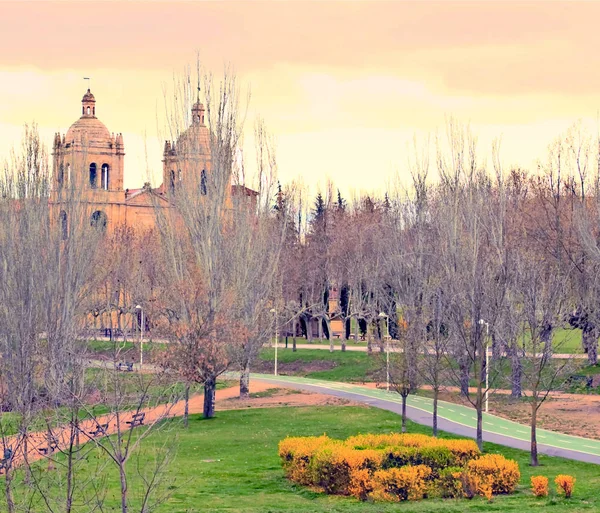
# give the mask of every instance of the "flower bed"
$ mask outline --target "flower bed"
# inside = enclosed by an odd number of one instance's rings
[[[490,499],[493,494],[508,494],[514,491],[520,479],[518,463],[496,454],[482,455],[473,440],[445,440],[418,434],[391,434],[369,434],[354,436],[344,440],[335,440],[324,435],[319,437],[288,437],[279,443],[279,453],[286,476],[299,484],[317,487],[329,494],[351,495],[361,500],[388,501],[417,500],[427,497],[470,497],[481,495]]]

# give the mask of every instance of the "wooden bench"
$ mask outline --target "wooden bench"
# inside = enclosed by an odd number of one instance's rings
[[[13,454],[13,450],[9,447],[10,448],[5,448],[4,452],[3,459],[0,460],[0,471],[4,470],[5,471],[9,468],[12,460]]]
[[[145,417],[145,413],[144,412],[140,413],[133,414],[131,422],[130,420],[125,423],[130,424],[130,428],[135,428],[134,427],[143,425]]]
[[[129,372],[133,372],[133,362],[121,362],[117,364],[117,370],[120,371]]]
[[[99,424],[94,431],[90,431],[89,434],[94,437],[101,435],[106,435],[106,431],[108,428],[108,423],[104,423],[106,424]]]
[[[48,445],[45,447],[38,447],[37,449],[41,454],[45,454],[47,455],[53,453],[58,447],[58,441],[55,437],[51,437],[49,440]]]

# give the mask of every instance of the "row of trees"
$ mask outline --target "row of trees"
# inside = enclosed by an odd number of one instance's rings
[[[291,231],[281,264],[285,271],[284,301],[296,319],[316,319],[329,338],[332,319],[342,319],[342,351],[352,325],[361,328],[370,344],[371,335],[381,342],[382,326],[389,318],[389,330],[403,354],[391,360],[394,385],[404,399],[421,381],[431,386],[434,394],[434,431],[437,431],[437,397],[442,384],[456,383],[477,412],[477,441],[482,444],[484,402],[486,395],[486,346],[491,345],[493,367],[510,360],[512,397],[530,397],[532,464],[537,464],[536,414],[551,389],[558,387],[572,366],[569,358],[553,358],[561,349],[553,339],[555,331],[566,326],[581,328],[589,365],[597,364],[598,329],[599,221],[598,195],[600,156],[596,141],[576,125],[550,146],[548,156],[535,172],[503,168],[499,142],[484,158],[470,129],[448,120],[445,138],[413,147],[409,164],[412,182],[408,188],[399,187],[379,199],[366,196],[347,204],[338,192],[335,198],[330,187],[325,195],[318,195],[307,224]],[[330,308],[328,295],[336,288],[340,291],[336,307]]]

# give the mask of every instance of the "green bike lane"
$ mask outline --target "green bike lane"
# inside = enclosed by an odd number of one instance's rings
[[[395,393],[348,383],[337,382],[292,376],[277,376],[261,374],[252,374],[252,377],[261,381],[329,394],[353,400],[400,413],[401,397]],[[538,451],[541,453],[600,464],[600,441],[555,432],[537,428]],[[484,440],[528,451],[530,442],[530,427],[494,415],[483,413]],[[476,412],[474,408],[438,400],[438,425],[440,429],[463,436],[475,437],[476,429]],[[407,399],[407,417],[420,424],[431,425],[433,406],[433,399],[411,394]]]

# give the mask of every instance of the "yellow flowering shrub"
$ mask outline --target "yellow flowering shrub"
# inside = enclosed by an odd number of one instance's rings
[[[480,479],[480,486],[486,486],[481,483],[485,483],[488,477],[491,481],[492,492],[495,494],[506,494],[513,493],[520,479],[520,471],[517,463],[513,460],[507,459],[503,455],[495,454],[486,454],[474,460],[469,461],[466,468],[468,474],[476,476]]]
[[[323,488],[328,493],[350,495],[351,473],[353,469],[367,469],[372,471],[380,468],[383,457],[382,452],[370,449],[356,450],[349,447],[342,442],[334,444],[329,444],[315,451],[310,462],[309,471],[312,480],[312,484]]]
[[[404,500],[419,500],[423,498],[427,487],[426,479],[431,473],[431,469],[424,465],[407,465],[400,468],[392,468],[385,470],[376,471],[373,475],[373,490],[368,496],[375,501],[391,501],[398,502]]]
[[[308,468],[311,458],[315,451],[332,442],[330,438],[325,435],[318,437],[289,437],[279,442],[279,455],[282,460],[282,465],[287,477],[292,480],[300,484],[307,485],[312,484],[308,472]]]
[[[350,437],[344,441],[331,439],[325,435],[318,437],[288,437],[279,443],[279,453],[286,476],[299,484],[318,487],[330,494],[351,495],[360,500],[395,501],[422,499],[426,495],[446,497],[472,497],[479,494],[491,500],[492,494],[513,492],[520,477],[518,464],[499,455],[481,455],[474,440],[445,440],[419,434],[384,434],[363,434]]]
[[[566,499],[571,497],[576,479],[572,476],[568,475],[564,475],[560,474],[555,479],[555,483],[557,487],[557,491],[560,495],[564,493]]]
[[[548,485],[549,481],[547,477],[543,476],[531,476],[531,486],[534,496],[539,497],[547,497],[549,492],[549,487]]]

